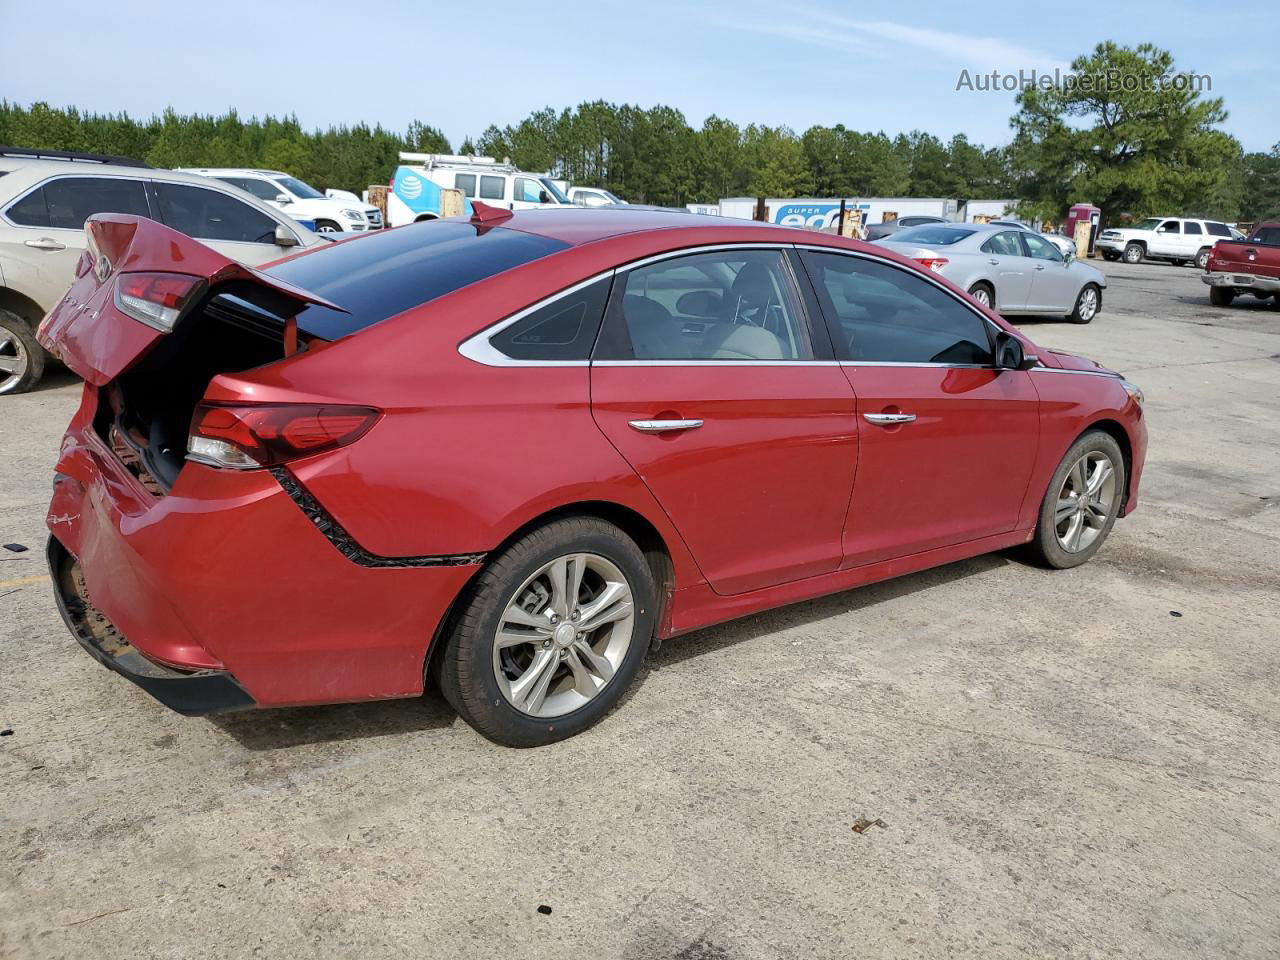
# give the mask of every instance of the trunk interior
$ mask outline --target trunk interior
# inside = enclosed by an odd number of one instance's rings
[[[95,430],[150,493],[162,497],[174,483],[184,463],[192,415],[212,379],[219,374],[240,372],[282,360],[285,356],[286,318],[297,313],[304,305],[250,283],[230,283],[214,289],[143,358],[104,389],[95,420]],[[303,350],[311,339],[300,334],[297,349]]]

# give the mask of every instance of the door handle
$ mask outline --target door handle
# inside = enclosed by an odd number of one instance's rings
[[[639,432],[648,433],[657,433],[679,431],[694,429],[701,427],[705,421],[699,419],[671,419],[667,420],[630,420],[628,425]]]
[[[1043,265],[1036,265],[1034,269],[1037,271],[1042,271],[1046,269],[1047,268]]]
[[[867,413],[863,415],[868,422],[879,425],[891,425],[909,423],[913,422],[917,419],[915,414],[905,413]]]
[[[990,258],[988,262],[992,265],[1000,265],[1000,260],[996,258]]]
[[[66,249],[66,245],[51,238],[45,237],[23,241],[26,246],[42,250],[55,251]]]

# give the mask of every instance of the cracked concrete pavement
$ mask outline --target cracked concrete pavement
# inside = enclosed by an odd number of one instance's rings
[[[1280,308],[1253,302],[1213,309],[1194,270],[1157,264],[1103,265],[1112,280],[1101,316],[1087,327],[1033,320],[1023,326],[1042,344],[1083,352],[1127,374],[1146,389],[1151,443],[1140,508],[1084,568],[1049,573],[997,554],[749,618],[669,642],[620,708],[588,734],[537,752],[499,749],[472,733],[434,694],[422,700],[183,719],[84,655],[56,616],[40,555],[51,467],[78,389],[64,374],[31,395],[0,399],[0,541],[29,544],[29,554],[0,553],[0,730],[0,908],[0,957],[437,957],[804,958],[833,957],[1276,957],[1280,928]],[[854,833],[859,816],[886,823]]]

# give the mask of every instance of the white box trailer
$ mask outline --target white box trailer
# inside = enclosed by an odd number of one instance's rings
[[[945,198],[845,198],[846,209],[855,209],[862,213],[862,225],[871,225],[910,215],[936,216],[949,220],[957,219],[958,201]],[[841,198],[766,198],[765,202],[768,212],[768,221],[776,224],[822,230],[834,227],[841,204]],[[741,197],[720,199],[719,215],[752,220],[755,211],[757,199]]]
[[[1012,215],[1017,200],[970,200],[961,208],[961,212],[958,218],[961,222],[974,223],[984,223],[995,220],[1015,219]]]

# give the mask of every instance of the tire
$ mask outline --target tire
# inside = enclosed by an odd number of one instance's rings
[[[1035,536],[1028,546],[1032,559],[1053,569],[1066,569],[1083,564],[1095,554],[1110,533],[1123,502],[1127,479],[1122,451],[1113,436],[1099,430],[1090,430],[1080,437],[1067,452],[1051,479],[1040,510]],[[1081,485],[1081,475],[1075,472],[1076,465],[1083,462],[1087,465],[1083,478],[1085,489],[1090,491],[1096,479],[1101,479],[1096,494],[1090,493],[1084,507],[1070,505],[1080,501],[1073,491]],[[1094,472],[1105,460],[1110,465],[1110,473],[1098,478]]]
[[[1197,254],[1194,261],[1195,267],[1200,270],[1206,270],[1211,252],[1211,248],[1206,247],[1200,250]]]
[[[1215,306],[1224,307],[1229,307],[1232,303],[1236,294],[1234,289],[1229,287],[1225,287],[1211,286],[1209,295],[1211,304]]]
[[[463,719],[492,742],[515,747],[542,746],[576,735],[594,725],[617,704],[640,669],[654,633],[656,591],[653,574],[637,544],[615,526],[597,518],[577,517],[558,520],[532,531],[502,551],[475,579],[452,622],[434,670],[442,693]],[[567,591],[555,587],[576,569],[565,561],[580,560],[580,588],[576,614],[560,599]],[[578,633],[580,625],[609,616],[596,630]],[[592,612],[598,602],[606,606]]]
[[[1084,286],[1079,294],[1072,312],[1066,317],[1070,322],[1078,324],[1088,324],[1094,319],[1101,308],[1102,302],[1101,290],[1096,284],[1090,283]]]
[[[1123,258],[1126,263],[1131,264],[1138,264],[1144,259],[1146,250],[1141,243],[1131,242],[1125,248],[1123,252]]]
[[[1176,267],[1181,267],[1185,265],[1187,261],[1182,259],[1174,259],[1169,262]]]
[[[45,353],[37,341],[31,327],[19,316],[7,310],[0,309],[0,396],[27,392],[42,378],[45,360]]]
[[[978,282],[971,287],[968,292],[970,296],[983,306],[993,310],[995,309],[995,300],[994,291],[990,284],[983,282]]]
[[[1106,261],[1114,262],[1120,260],[1121,258],[1120,254],[1109,251],[1104,251],[1103,256]]]
[[[337,222],[325,219],[318,219],[315,221],[316,225],[315,232],[320,233],[339,233],[343,232],[341,226]]]

